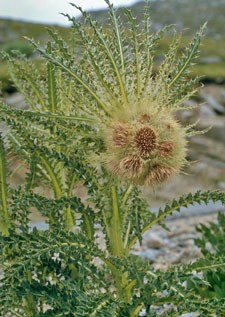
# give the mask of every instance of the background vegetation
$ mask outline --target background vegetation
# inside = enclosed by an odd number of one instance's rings
[[[225,63],[224,44],[225,40],[224,13],[224,0],[218,0],[209,1],[201,0],[196,1],[192,0],[186,0],[182,1],[176,0],[171,0],[167,1],[157,1],[151,2],[151,15],[152,29],[156,31],[166,25],[171,24],[176,25],[176,30],[183,30],[183,35],[181,43],[180,52],[190,42],[190,38],[194,31],[196,30],[207,21],[208,25],[205,37],[202,41],[201,57],[193,69],[192,76],[200,75],[204,77],[204,81],[213,81],[221,83],[225,81]],[[0,19],[0,49],[10,53],[17,48],[25,55],[36,59],[37,67],[41,68],[41,64],[38,60],[38,55],[32,54],[33,49],[23,37],[26,36],[42,43],[46,43],[49,38],[44,30],[48,25],[29,23],[4,19]],[[0,60],[0,80],[5,90],[9,87],[9,79],[6,68],[5,63]],[[144,2],[138,2],[132,6],[132,11],[137,18],[137,22],[141,24]],[[62,37],[68,41],[72,33],[70,27],[62,27],[56,26],[57,30]],[[93,17],[103,23],[107,22],[107,15],[105,9],[91,13]],[[163,38],[159,44],[159,62],[161,59],[160,52],[164,52],[171,39],[169,33],[167,37]],[[118,10],[120,13],[123,9]]]

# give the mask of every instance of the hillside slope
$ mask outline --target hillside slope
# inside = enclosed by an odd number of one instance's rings
[[[152,30],[156,31],[169,24],[173,24],[175,29],[183,32],[183,41],[181,45],[181,49],[199,29],[207,21],[207,28],[205,32],[205,36],[202,42],[203,44],[201,48],[200,57],[198,63],[194,69],[194,75],[198,74],[207,77],[209,81],[224,82],[225,80],[225,0],[149,0],[151,15]],[[136,3],[130,8],[136,17],[138,22],[142,22],[145,1],[141,1]],[[91,12],[91,15],[102,23],[107,23],[107,15],[106,10],[100,10],[98,11]],[[164,51],[169,41],[165,39],[160,47],[160,51]],[[120,7],[117,11],[124,19],[124,9]]]
[[[155,1],[151,0],[150,5],[153,32],[169,24],[175,24],[175,30],[183,30],[183,39],[181,45],[181,50],[190,41],[190,37],[194,34],[205,21],[208,21],[206,36],[204,37],[199,60],[193,71],[193,75],[198,75],[205,76],[206,81],[225,82],[225,7],[224,0],[159,0]],[[17,49],[28,56],[32,55],[32,48],[23,37],[27,36],[32,38],[44,44],[48,39],[46,29],[48,25],[23,22],[4,19],[0,19],[0,49],[8,52]],[[139,23],[141,23],[143,16],[144,2],[136,2],[131,8]],[[94,18],[98,19],[102,24],[107,23],[107,17],[106,10],[91,12]],[[72,29],[70,28],[55,26],[58,32],[65,38],[69,39]],[[5,64],[0,61],[0,81],[8,82]],[[165,53],[170,40],[169,35],[160,43],[159,50],[159,54]],[[124,8],[119,8],[118,13],[123,18]]]
[[[202,25],[207,21],[208,27],[206,32],[207,36],[217,38],[225,36],[225,4],[224,0],[156,0],[158,1],[149,0],[150,5],[152,22],[152,30],[157,30],[165,25],[171,24],[175,24],[177,29],[181,30],[186,29],[187,34],[191,35]],[[141,1],[134,4],[131,9],[139,22],[141,22],[145,2]],[[92,16],[104,23],[107,21],[106,9],[92,12]],[[119,7],[118,12],[120,13],[124,10]]]

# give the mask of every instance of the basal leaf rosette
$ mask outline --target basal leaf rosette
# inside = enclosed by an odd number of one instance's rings
[[[116,112],[113,117],[106,126],[103,132],[106,146],[106,153],[104,159],[108,168],[115,175],[121,178],[125,178],[135,184],[150,186],[154,186],[165,181],[175,174],[179,173],[186,164],[186,130],[175,118],[172,112],[167,108],[163,109],[157,106],[154,102],[142,101],[130,108],[131,110],[126,109]]]

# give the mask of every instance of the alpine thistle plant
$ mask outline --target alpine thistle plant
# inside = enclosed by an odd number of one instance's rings
[[[146,2],[143,24],[138,25],[130,10],[124,10],[129,25],[124,26],[110,2],[105,0],[109,7],[110,27],[105,26],[105,31],[90,15],[74,4],[71,4],[83,14],[84,23],[80,24],[74,17],[66,15],[73,25],[82,44],[84,54],[78,64],[69,68],[66,55],[62,52],[62,59],[56,58],[33,43],[42,55],[72,77],[77,83],[76,89],[80,96],[76,106],[80,109],[79,114],[83,114],[83,120],[93,119],[96,138],[101,139],[104,146],[97,160],[103,163],[117,178],[129,180],[133,184],[152,186],[159,184],[180,172],[187,163],[186,159],[187,145],[186,137],[190,135],[190,127],[184,127],[175,119],[175,112],[180,109],[184,109],[182,102],[194,93],[198,78],[187,80],[188,70],[198,54],[198,49],[204,26],[200,30],[181,56],[179,54],[180,38],[175,35],[167,53],[156,74],[155,75],[154,51],[157,44],[166,31],[173,27],[166,27],[155,34],[150,32],[150,19],[148,11],[148,3]]]
[[[105,0],[108,5],[110,26],[101,27],[91,16],[73,4],[82,13],[84,20],[82,24],[73,17],[67,16],[73,23],[73,42],[71,46],[54,31],[48,30],[52,39],[45,49],[31,40],[46,62],[45,73],[40,74],[31,62],[20,56],[12,57],[4,55],[8,65],[12,80],[25,97],[29,109],[19,110],[0,103],[0,117],[8,126],[9,130],[0,141],[0,266],[3,271],[0,287],[0,316],[40,317],[45,316],[121,317],[160,316],[165,303],[169,304],[168,316],[179,316],[187,312],[202,312],[201,316],[211,317],[213,312],[218,316],[224,315],[224,299],[203,298],[186,286],[205,282],[195,273],[224,267],[224,255],[215,256],[182,266],[176,266],[164,272],[153,269],[148,262],[130,253],[136,242],[142,243],[142,235],[155,224],[160,224],[169,215],[191,204],[214,201],[225,203],[224,192],[199,192],[174,199],[156,213],[151,212],[137,185],[156,186],[182,170],[186,163],[187,137],[194,133],[191,126],[184,127],[176,119],[176,110],[184,109],[183,101],[194,93],[198,79],[187,79],[188,70],[196,57],[204,26],[196,35],[185,51],[179,53],[179,37],[175,34],[163,61],[159,66],[154,63],[156,45],[171,26],[156,33],[151,32],[147,1],[145,9],[143,23],[139,26],[129,9],[124,11],[128,23],[123,23],[111,4]],[[24,161],[29,169],[20,187],[13,188],[8,181],[9,149]],[[30,229],[29,216],[34,209],[47,219],[47,230]],[[80,185],[86,189],[85,198],[78,195],[76,190]],[[98,241],[99,230],[103,233],[104,247]]]

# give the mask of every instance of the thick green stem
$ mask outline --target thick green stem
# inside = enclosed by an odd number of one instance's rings
[[[111,190],[112,196],[112,215],[110,223],[110,231],[109,229],[110,238],[109,236],[112,253],[115,256],[121,256],[124,254],[124,250],[123,246],[122,237],[121,218],[120,213],[117,194],[115,186],[112,186]]]
[[[83,218],[85,226],[86,235],[89,240],[93,241],[94,239],[94,228],[93,224],[91,220],[91,217],[87,214],[84,213],[83,216]]]
[[[66,228],[67,230],[71,230],[74,226],[74,220],[72,216],[71,209],[71,207],[67,207],[65,211]]]
[[[112,204],[112,215],[109,224],[107,224],[107,231],[110,243],[111,251],[113,256],[117,256],[120,257],[127,256],[126,248],[124,248],[124,244],[122,238],[122,225],[117,193],[115,186],[111,186]],[[113,268],[112,270],[115,280],[118,296],[120,300],[129,305],[131,301],[131,293],[132,289],[136,283],[136,280],[128,280],[128,276],[127,272],[123,272],[117,268]],[[126,199],[122,201],[125,204]],[[129,188],[128,192],[131,190]]]
[[[122,226],[122,217],[121,217],[117,193],[115,185],[111,187],[112,207],[110,220],[104,211],[102,211],[103,220],[105,225],[105,229],[109,240],[111,255],[119,257],[127,257],[127,251],[124,245],[122,238],[123,227]],[[105,259],[103,260],[112,272],[115,280],[115,285],[117,290],[117,294],[119,299],[126,304],[131,304],[131,292],[137,281],[135,280],[129,280],[128,272],[125,272],[118,268],[113,264],[109,261]],[[122,208],[125,205],[132,188],[130,186],[127,191],[123,198],[121,206]],[[132,312],[132,317],[137,316]],[[125,240],[129,238],[127,237]]]
[[[65,213],[66,228],[67,230],[71,230],[75,225],[75,219],[72,217],[71,208],[70,206],[66,208]],[[68,196],[69,198],[72,194],[74,187],[75,182],[77,178],[76,175],[77,174],[74,174],[71,181],[68,192]]]

